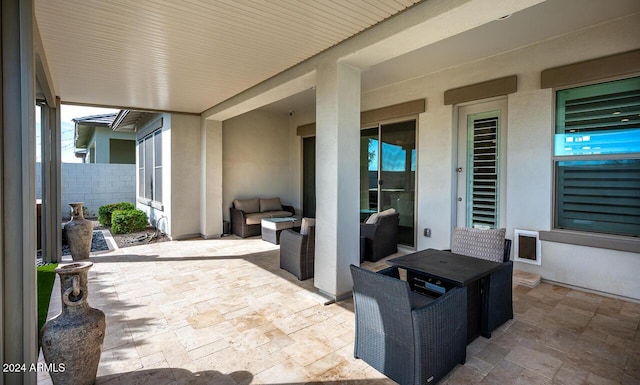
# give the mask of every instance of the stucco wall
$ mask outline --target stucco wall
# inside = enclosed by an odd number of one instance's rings
[[[132,140],[133,142],[136,138],[136,133],[130,132],[115,132],[106,127],[96,127],[94,134],[89,142],[88,147],[92,148],[95,147],[95,163],[110,163],[110,139]]]
[[[362,109],[366,110],[420,98],[427,98],[427,111],[419,117],[418,249],[447,246],[450,242],[454,196],[455,176],[454,109],[443,104],[443,92],[449,89],[514,74],[518,75],[518,92],[508,96],[508,122],[506,163],[507,234],[512,238],[514,228],[534,230],[550,230],[552,225],[552,149],[554,126],[553,91],[539,87],[540,72],[547,68],[640,48],[640,16],[635,15],[507,53],[367,93],[362,96]],[[537,273],[546,279],[623,296],[640,299],[640,282],[629,272],[640,272],[640,254],[549,242],[542,242],[542,266],[516,263],[516,268]],[[432,238],[422,237],[422,228],[433,228]]]
[[[229,209],[233,200],[237,198],[249,198],[260,197],[264,198],[279,197],[283,204],[290,205],[295,202],[299,202],[299,195],[292,194],[290,176],[290,135],[288,118],[286,114],[276,114],[264,111],[254,111],[223,122],[223,214],[225,219],[229,220]],[[299,204],[295,210],[300,210]]]
[[[554,126],[554,94],[552,90],[540,88],[540,72],[545,69],[640,48],[640,15],[632,15],[620,19],[495,56],[363,93],[361,100],[361,111],[369,110],[417,99],[427,99],[427,110],[418,116],[417,246],[418,250],[429,248],[445,248],[450,245],[451,231],[455,223],[456,112],[456,108],[444,105],[443,95],[446,90],[515,74],[518,78],[518,92],[508,96],[507,146],[505,159],[506,165],[506,224],[508,237],[513,238],[513,229],[552,230],[552,150]],[[515,268],[540,274],[544,279],[627,297],[640,299],[640,283],[633,274],[640,271],[640,254],[550,242],[542,242],[542,266],[517,263]],[[300,138],[294,138],[292,163],[300,164]],[[302,196],[298,178],[291,187],[296,190],[295,196]],[[432,228],[432,238],[427,238],[422,235],[423,228]]]
[[[184,239],[200,236],[200,202],[201,172],[200,117],[195,115],[177,114],[171,114],[171,153],[178,155],[172,158],[170,167],[172,180],[171,187],[171,204],[170,217],[172,225],[171,234],[173,239]]]
[[[170,215],[172,206],[171,195],[171,186],[172,182],[171,173],[172,154],[171,149],[171,141],[172,133],[171,129],[172,115],[167,113],[152,116],[145,124],[138,128],[137,135],[137,139],[140,139],[152,132],[159,119],[162,119],[162,176],[163,180],[162,189],[162,200],[161,205],[156,204],[154,208],[154,206],[143,203],[138,199],[136,205],[138,209],[146,212],[151,223],[165,233],[172,236],[172,224]],[[138,173],[136,164],[136,197],[139,197],[138,186]],[[138,159],[138,154],[139,146],[136,146],[136,159]]]

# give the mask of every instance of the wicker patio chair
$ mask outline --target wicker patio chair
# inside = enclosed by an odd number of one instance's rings
[[[291,229],[284,230],[280,235],[280,268],[285,270],[293,274],[300,280],[305,280],[314,276],[315,248],[315,226],[311,225],[306,228],[305,232],[302,228],[300,233]],[[308,219],[304,217],[303,221]]]
[[[502,262],[503,266],[497,271],[491,274],[489,278],[489,291],[487,299],[486,323],[489,335],[497,328],[513,317],[512,283],[513,277],[513,261],[510,260],[511,240],[504,238],[505,229],[493,229],[455,228],[452,243],[452,252],[477,258],[492,260],[496,262]]]
[[[397,241],[399,218],[399,213],[379,216],[376,222],[371,224],[365,223],[360,223],[361,229],[360,233],[364,238],[365,244],[364,259],[368,261],[376,261],[392,254],[397,253]]]
[[[398,269],[394,267],[388,268],[376,273],[351,265],[356,326],[354,356],[363,360],[371,366],[401,385],[436,383],[459,363],[464,364],[466,355],[467,309],[466,287],[457,287],[434,299],[412,292],[407,282],[399,279]]]

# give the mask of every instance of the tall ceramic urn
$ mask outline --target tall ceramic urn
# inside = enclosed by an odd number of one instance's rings
[[[72,209],[72,219],[64,225],[64,226],[73,261],[85,260],[89,258],[91,247],[93,232],[93,222],[85,219],[83,215],[83,202],[69,203]]]
[[[94,263],[87,261],[58,266],[55,271],[60,277],[62,304],[62,312],[46,322],[41,331],[42,348],[44,357],[47,364],[60,370],[50,371],[51,379],[55,385],[89,385],[95,382],[104,339],[106,326],[104,313],[100,310],[91,307],[88,303],[87,272]]]

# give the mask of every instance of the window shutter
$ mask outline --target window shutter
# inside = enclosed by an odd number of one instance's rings
[[[471,219],[471,227],[497,228],[498,200],[498,117],[493,117],[473,120],[470,144],[471,147],[468,152],[472,156],[470,160],[473,174],[470,180],[471,201],[470,206],[471,213],[467,217]]]
[[[635,156],[625,159],[620,154],[640,154],[640,77],[626,79],[557,91],[556,153],[556,226],[560,228],[634,236],[640,235],[640,160]]]
[[[560,116],[564,122],[564,132],[585,132],[615,130],[623,130],[639,126],[637,117],[640,113],[640,89],[626,91],[589,97],[566,100],[565,105],[564,117]]]
[[[558,194],[557,199],[558,203],[557,226],[563,228],[628,235],[640,235],[640,160],[605,160],[599,161],[558,162],[557,178]]]

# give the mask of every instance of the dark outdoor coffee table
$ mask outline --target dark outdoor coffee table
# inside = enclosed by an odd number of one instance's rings
[[[405,269],[407,273],[407,280],[411,286],[412,290],[428,295],[436,297],[455,286],[467,286],[467,319],[468,323],[467,342],[469,343],[480,335],[489,338],[491,334],[488,330],[487,307],[490,274],[498,270],[502,265],[501,263],[489,261],[453,253],[448,251],[432,249],[428,249],[418,252],[391,259],[386,262],[390,265]]]

